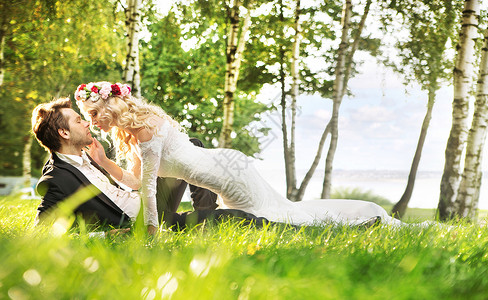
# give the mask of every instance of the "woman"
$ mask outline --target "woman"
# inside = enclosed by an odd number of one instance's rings
[[[253,160],[238,151],[230,149],[206,149],[193,146],[188,137],[179,124],[170,117],[160,108],[132,96],[128,85],[103,82],[81,84],[74,93],[80,110],[92,123],[103,131],[110,132],[117,147],[118,157],[139,151],[142,162],[142,183],[141,194],[143,201],[145,223],[148,227],[149,232],[154,232],[159,224],[156,206],[156,176],[180,178],[191,184],[209,189],[221,196],[221,207],[239,209],[271,221],[282,222],[298,225],[309,225],[327,221],[339,222],[353,225],[358,224],[377,216],[381,217],[382,221],[393,224],[400,224],[397,220],[390,217],[383,208],[371,202],[356,200],[315,200],[292,202],[278,194],[260,175],[253,166]],[[120,169],[119,174],[124,172]]]

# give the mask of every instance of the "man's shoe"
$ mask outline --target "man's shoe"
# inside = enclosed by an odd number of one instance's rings
[[[360,228],[365,228],[363,229],[372,228],[370,227],[378,226],[381,222],[381,217],[379,216],[375,216],[363,222],[358,225],[356,225]]]

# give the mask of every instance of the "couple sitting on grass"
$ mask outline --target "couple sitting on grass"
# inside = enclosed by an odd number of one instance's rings
[[[319,225],[325,222],[331,222],[350,225],[361,225],[377,223],[400,224],[398,220],[391,218],[383,208],[374,203],[357,200],[337,200],[327,199],[292,202],[280,195],[262,178],[253,165],[253,160],[238,151],[230,149],[205,149],[199,140],[189,138],[181,126],[157,106],[131,95],[130,86],[121,83],[98,82],[80,85],[75,92],[76,102],[82,114],[103,132],[110,133],[116,148],[117,157],[125,160],[128,166],[125,170],[107,157],[101,144],[91,136],[89,123],[71,108],[71,101],[67,98],[55,100],[35,107],[32,117],[32,129],[39,142],[52,154],[44,167],[37,188],[43,199],[38,209],[38,220],[42,220],[52,209],[82,187],[92,185],[97,188],[97,195],[77,207],[73,213],[82,216],[86,223],[100,222],[117,228],[130,226],[139,212],[142,198],[144,222],[150,235],[156,233],[161,222],[170,227],[184,228],[188,221],[201,222],[206,219],[219,219],[229,216],[260,224],[269,221],[294,225]],[[190,187],[195,212],[176,213],[187,183]]]

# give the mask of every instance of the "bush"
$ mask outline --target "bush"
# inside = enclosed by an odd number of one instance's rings
[[[386,206],[394,204],[390,200],[382,196],[376,194],[371,190],[364,190],[360,188],[356,187],[353,188],[349,187],[339,187],[333,189],[331,196],[332,199],[348,199],[361,200],[373,202],[381,206]]]

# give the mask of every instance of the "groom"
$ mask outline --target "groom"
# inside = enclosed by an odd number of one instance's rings
[[[115,227],[129,227],[137,215],[140,204],[140,198],[136,192],[124,190],[117,185],[106,171],[94,162],[82,149],[91,144],[93,140],[89,128],[89,122],[85,121],[72,109],[69,98],[61,98],[47,103],[38,105],[33,111],[32,118],[32,130],[40,144],[50,152],[51,157],[42,170],[42,174],[36,189],[43,198],[38,208],[37,221],[42,221],[59,204],[82,187],[93,185],[97,188],[98,194],[74,209],[75,214],[81,216],[87,224],[103,224]],[[216,195],[207,190],[197,187],[191,187],[192,197],[196,211],[179,214],[175,212],[179,204],[186,183],[173,179],[159,179],[158,184],[158,210],[164,211],[164,222],[170,227],[184,228],[188,222],[197,223],[202,222],[207,219],[218,219],[230,216],[254,222],[259,225],[268,220],[237,210],[229,210],[223,209],[213,210],[216,206]]]

